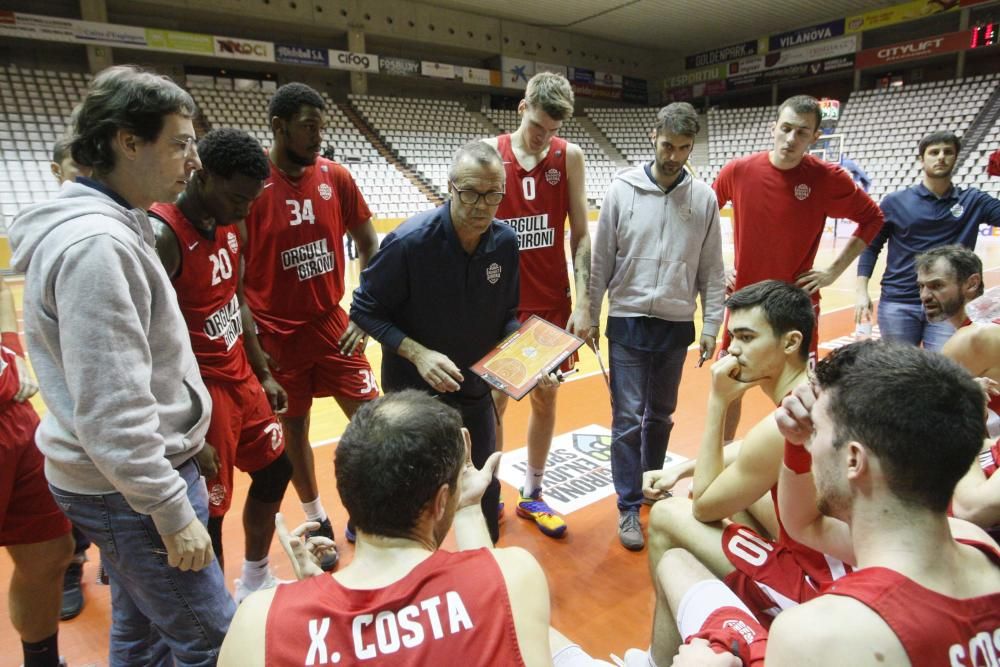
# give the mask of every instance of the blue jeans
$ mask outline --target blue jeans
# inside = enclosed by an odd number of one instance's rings
[[[687,353],[686,345],[662,352],[648,352],[609,341],[610,381],[613,400],[611,461],[613,479],[620,511],[638,511],[642,501],[642,475],[645,471],[662,468],[673,424],[672,415],[676,408],[678,390]]]
[[[110,577],[112,604],[112,621],[109,663],[113,666],[162,665],[207,666],[216,664],[220,647],[235,610],[235,603],[225,586],[223,574],[217,561],[198,572],[184,572],[168,565],[165,546],[151,518],[133,511],[121,494],[81,495],[50,487],[56,501],[71,520],[100,550],[102,562]],[[190,460],[177,469],[188,486],[188,497],[200,521],[205,524],[208,518],[208,498],[205,484],[194,461]]]
[[[880,300],[877,310],[877,317],[882,339],[919,346],[921,342],[926,350],[939,351],[956,330],[948,321],[934,323],[928,322],[922,305],[916,305]]]

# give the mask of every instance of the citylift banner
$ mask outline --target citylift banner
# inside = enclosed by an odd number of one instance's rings
[[[906,42],[864,50],[857,55],[856,68],[862,69],[960,51],[969,48],[971,40],[971,31],[961,31],[930,37],[922,38]]]

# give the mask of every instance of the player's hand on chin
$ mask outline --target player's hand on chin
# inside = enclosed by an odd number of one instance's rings
[[[760,383],[765,378],[759,378],[748,380],[740,377],[743,368],[739,363],[738,358],[733,355],[728,355],[713,364],[711,368],[712,378],[712,392],[715,396],[728,404],[737,399],[752,387]]]

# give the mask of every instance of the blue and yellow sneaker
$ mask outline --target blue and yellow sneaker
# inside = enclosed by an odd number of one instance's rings
[[[522,518],[533,520],[541,532],[550,537],[560,537],[565,533],[567,526],[563,518],[554,512],[542,498],[541,488],[537,490],[529,496],[523,496],[523,488],[519,493],[519,499],[516,510],[517,515]]]

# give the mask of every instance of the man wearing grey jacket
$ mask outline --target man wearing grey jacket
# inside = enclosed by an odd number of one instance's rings
[[[209,497],[194,458],[204,446],[211,406],[173,290],[155,250],[153,231],[145,211],[154,201],[174,201],[199,165],[191,118],[196,108],[190,96],[170,80],[127,66],[109,68],[96,76],[75,120],[71,151],[74,161],[92,169],[92,176],[64,184],[55,199],[23,209],[10,228],[14,267],[25,273],[24,302],[26,336],[47,409],[35,439],[45,458],[45,472],[57,504],[100,550],[102,561],[110,576],[112,603],[110,665],[213,665],[236,606],[225,588],[206,527]]]
[[[687,348],[695,338],[694,315],[699,294],[702,308],[701,359],[708,359],[715,350],[716,338],[723,319],[724,279],[718,204],[712,189],[683,170],[699,128],[696,112],[689,103],[674,103],[661,109],[650,135],[656,158],[649,164],[630,168],[616,175],[605,197],[593,249],[590,295],[592,328],[598,328],[604,292],[608,292],[609,308],[606,335],[609,341],[610,376],[612,400],[612,471],[620,513],[618,531],[620,541],[629,550],[641,550],[645,543],[639,519],[643,472],[663,467]]]

